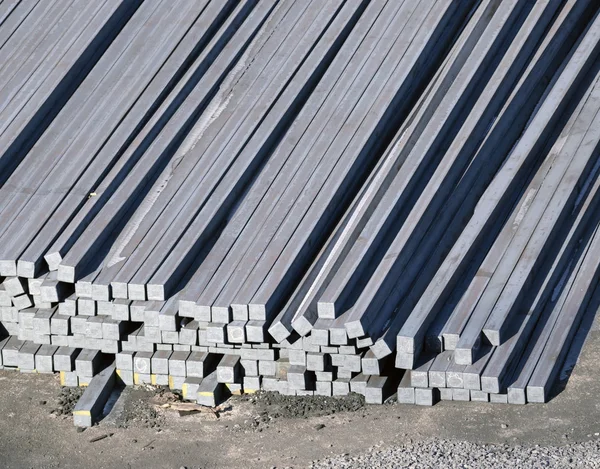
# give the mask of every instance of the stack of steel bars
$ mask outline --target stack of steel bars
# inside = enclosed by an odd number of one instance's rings
[[[20,0],[0,3],[0,250],[0,367],[41,372],[60,372],[63,385],[90,385],[96,375],[103,394],[116,373],[125,384],[149,383],[181,390],[185,398],[212,406],[229,393],[271,390],[293,395],[363,394],[369,403],[380,403],[397,391],[398,402],[431,405],[439,399],[523,403],[547,401],[583,316],[598,309],[600,168],[600,17],[594,0],[297,0],[65,1]]]

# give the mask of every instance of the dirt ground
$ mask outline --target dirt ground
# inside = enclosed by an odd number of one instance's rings
[[[270,395],[230,399],[218,419],[212,412],[180,417],[177,413],[154,406],[155,392],[142,388],[128,388],[114,399],[112,410],[97,426],[78,433],[70,417],[65,416],[76,397],[61,389],[55,376],[31,375],[0,371],[0,468],[211,468],[306,467],[313,461],[334,455],[361,455],[374,447],[383,448],[410,440],[414,442],[435,438],[486,443],[540,445],[562,445],[600,438],[600,333],[594,329],[590,334],[579,360],[565,388],[549,404],[520,406],[451,402],[443,402],[431,408],[395,405],[366,406],[356,397],[342,401],[320,398],[293,402]]]

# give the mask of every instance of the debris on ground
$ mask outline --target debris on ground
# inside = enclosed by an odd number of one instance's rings
[[[84,388],[74,387],[62,387],[57,400],[57,405],[50,410],[50,414],[66,418],[71,416],[76,404],[84,392]]]
[[[219,412],[220,408],[213,408],[204,406],[189,402],[182,402],[180,403],[170,403],[162,404],[160,408],[173,411],[178,412],[179,416],[186,416],[195,414],[199,413],[203,413],[214,416],[215,420],[219,418]]]
[[[114,433],[108,433],[110,434],[106,434],[100,435],[89,440],[90,443],[94,443],[105,439],[113,436]]]

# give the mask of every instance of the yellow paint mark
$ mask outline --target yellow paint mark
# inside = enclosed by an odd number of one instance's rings
[[[227,388],[228,388],[233,395],[242,395],[242,392],[241,388],[237,388],[234,386],[232,391],[232,387],[230,387],[230,384],[226,383]]]
[[[257,392],[257,390],[251,389],[244,389],[244,393],[249,394],[253,394]]]
[[[212,397],[213,395],[213,393],[211,392],[204,391],[200,391],[199,390],[198,395],[208,397]]]
[[[65,386],[66,380],[65,372],[63,371],[61,371],[60,374],[60,384],[61,386]]]
[[[172,376],[169,376],[168,380],[169,386],[170,389],[174,389],[174,380]]]
[[[91,418],[91,413],[90,411],[82,410],[78,410],[80,411],[75,411],[74,410],[73,415],[84,416],[90,416]]]
[[[182,386],[182,393],[185,399],[187,397],[188,389],[188,384],[186,383],[185,382]]]
[[[139,375],[138,373],[134,373],[134,383],[135,385],[139,385],[140,383]]]
[[[152,385],[156,385],[156,383],[157,379],[155,374],[152,374],[151,377],[151,383]]]

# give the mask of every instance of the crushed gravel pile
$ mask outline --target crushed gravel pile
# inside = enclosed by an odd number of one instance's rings
[[[267,414],[271,418],[301,418],[318,417],[330,415],[342,412],[354,412],[364,407],[365,401],[363,396],[355,393],[351,393],[346,396],[335,397],[313,396],[287,396],[272,392],[260,392],[245,398],[263,412]]]
[[[72,387],[62,387],[57,400],[57,405],[50,410],[50,414],[63,417],[70,417],[78,401],[81,397],[84,391],[84,388]]]
[[[428,440],[420,442],[410,443],[387,449],[374,448],[366,454],[361,456],[342,455],[313,463],[312,468],[395,468],[404,467],[417,469],[436,468],[478,469],[489,468],[560,468],[577,467],[600,468],[600,441],[592,441],[562,446],[553,446],[549,447],[476,444],[462,441],[458,442],[445,440]]]
[[[339,413],[358,411],[366,406],[364,396],[352,392],[346,396],[335,397],[315,396],[286,396],[275,392],[265,391],[260,391],[254,394],[247,394],[230,400],[235,405],[236,399],[243,402],[249,402],[253,407],[253,415],[242,424],[233,425],[232,431],[248,433],[248,431],[261,432],[269,427],[271,422],[276,419],[305,419],[333,415]]]
[[[118,424],[120,427],[127,428],[133,424],[148,428],[160,428],[164,422],[164,418],[157,410],[152,399],[163,395],[164,391],[159,389],[155,389],[148,387],[136,386],[131,388],[127,388],[123,391],[129,394],[122,416]]]

